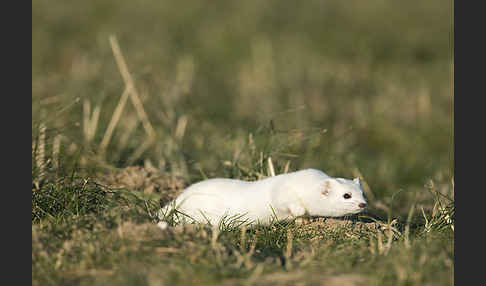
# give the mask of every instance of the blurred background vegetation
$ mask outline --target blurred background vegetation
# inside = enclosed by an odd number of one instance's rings
[[[453,128],[452,3],[437,0],[423,1],[357,1],[188,1],[147,0],[139,1],[77,1],[33,0],[32,5],[32,127],[33,153],[38,154],[40,138],[45,141],[41,154],[56,155],[46,162],[46,169],[57,167],[67,172],[74,167],[89,171],[101,167],[120,168],[132,165],[150,166],[183,177],[188,182],[214,176],[241,177],[235,170],[263,168],[264,159],[271,157],[279,173],[290,160],[290,169],[318,168],[333,176],[345,177],[362,176],[375,200],[393,204],[398,213],[407,214],[410,200],[416,200],[432,182],[436,188],[452,195],[451,181],[453,177]],[[134,105],[128,100],[104,151],[100,147],[126,86],[116,63],[109,40],[111,34],[116,37],[155,137],[155,142],[140,152],[140,148],[147,140],[147,133]],[[38,168],[33,167],[33,178],[38,176]]]

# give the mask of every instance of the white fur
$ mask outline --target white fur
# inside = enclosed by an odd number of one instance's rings
[[[238,219],[240,221],[246,220],[247,224],[258,223],[268,224],[274,219],[281,220],[294,218],[305,214],[314,216],[337,217],[359,213],[365,209],[360,203],[367,204],[358,178],[351,180],[340,178],[333,178],[318,170],[312,169],[308,169],[275,176],[252,182],[232,179],[223,179],[219,178],[206,180],[193,184],[186,189],[173,201],[162,208],[159,213],[159,217],[163,219],[174,209],[188,216],[179,222],[190,222],[209,223],[216,226],[224,220]],[[346,199],[342,196],[346,193],[350,194],[352,198]]]

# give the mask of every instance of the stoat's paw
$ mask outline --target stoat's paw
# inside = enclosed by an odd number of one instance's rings
[[[308,224],[312,222],[312,218],[310,217],[303,216],[305,217],[300,217],[296,218],[295,223],[297,225],[303,225]]]
[[[169,226],[169,224],[168,223],[164,221],[161,221],[157,223],[157,226],[162,230],[166,230]]]

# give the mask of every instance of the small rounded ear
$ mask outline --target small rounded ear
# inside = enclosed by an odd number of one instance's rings
[[[324,182],[321,192],[321,194],[327,196],[331,190],[332,186],[331,185],[331,179],[326,179]]]
[[[359,185],[361,186],[360,178],[358,177],[357,177],[353,179],[353,183],[354,182]]]

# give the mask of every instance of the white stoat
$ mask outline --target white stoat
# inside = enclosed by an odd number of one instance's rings
[[[178,222],[188,222],[209,223],[213,225],[217,225],[226,219],[237,219],[248,224],[258,223],[269,224],[273,219],[282,220],[289,219],[305,215],[331,217],[337,217],[359,213],[367,207],[367,201],[364,196],[359,177],[352,180],[340,178],[333,178],[321,171],[314,169],[308,169],[275,176],[252,182],[233,179],[226,179],[218,178],[205,180],[194,184],[185,189],[177,198],[162,208],[159,212],[159,218],[163,219],[176,208],[179,218]]]

